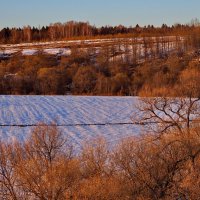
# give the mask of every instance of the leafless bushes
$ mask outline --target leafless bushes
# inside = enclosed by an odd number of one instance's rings
[[[123,200],[136,199],[140,200],[153,199],[198,199],[200,178],[199,176],[200,168],[200,129],[198,123],[194,126],[182,126],[180,130],[178,125],[173,128],[166,129],[165,134],[158,134],[157,132],[145,134],[124,140],[113,148],[110,147],[104,139],[97,139],[84,146],[83,150],[77,155],[74,154],[73,149],[69,142],[55,125],[48,126],[44,125],[40,125],[33,130],[29,139],[24,143],[6,144],[0,143],[0,198],[16,200],[21,199],[61,200],[64,199],[103,200],[113,200],[118,199]],[[180,106],[187,112],[186,106]],[[162,101],[158,102],[163,106]],[[153,105],[156,106],[155,101]],[[188,108],[192,109],[190,105]]]
[[[175,199],[179,198],[184,199],[197,199],[199,192],[198,184],[193,184],[199,182],[200,160],[199,161],[200,145],[199,128],[195,128],[191,129],[190,135],[183,135],[179,132],[174,131],[162,137],[158,138],[153,134],[147,134],[141,137],[128,139],[117,145],[114,149],[110,149],[105,140],[97,140],[89,145],[85,146],[82,152],[77,156],[73,155],[71,147],[65,144],[62,133],[55,127],[39,126],[33,132],[29,140],[24,144],[14,144],[10,145],[1,143],[0,166],[0,181],[1,179],[0,192],[1,198],[10,199],[104,199]]]

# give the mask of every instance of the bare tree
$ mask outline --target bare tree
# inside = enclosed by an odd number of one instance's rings
[[[139,104],[136,112],[132,118],[135,123],[142,124],[146,126],[151,130],[155,131],[160,134],[166,133],[166,132],[174,130],[181,132],[179,133],[184,133],[186,129],[188,134],[191,128],[197,124],[196,121],[200,116],[200,98],[195,98],[190,97],[188,98],[180,97],[174,98],[176,97],[153,97],[151,98],[140,98]]]
[[[108,149],[108,146],[106,142],[103,138],[99,138],[84,147],[82,153],[81,158],[83,165],[84,174],[87,176],[88,175],[105,175],[109,173],[108,171],[109,171],[108,162],[110,158],[110,153]]]
[[[189,137],[184,137],[178,132],[172,132],[169,134],[159,138],[155,135],[150,134],[144,135],[138,138],[130,138],[122,142],[120,146],[118,146],[114,157],[114,161],[118,170],[118,178],[120,178],[121,191],[127,195],[127,199],[186,199],[194,193],[188,191],[185,187],[189,187],[196,192],[198,187],[194,187],[188,182],[199,169],[199,146],[197,149],[197,142],[199,145],[199,137],[196,131],[193,130]],[[196,167],[194,168],[191,151],[195,157],[195,163]],[[191,142],[189,146],[188,140]]]
[[[109,149],[109,147],[105,139],[101,138],[97,138],[97,139],[84,146],[80,159],[81,159],[82,167],[81,166],[82,176],[83,178],[79,186],[79,191],[77,191],[77,199],[93,199],[97,200],[108,199],[113,200],[118,199],[122,199],[119,195],[119,183],[117,179],[114,175],[114,168],[111,161],[111,153]]]
[[[24,28],[23,26],[23,30],[24,40],[27,42],[31,42],[32,40],[32,34],[31,27],[29,26],[25,26]]]
[[[71,148],[67,148],[65,145],[66,140],[63,137],[62,133],[58,130],[56,126],[52,125],[52,126],[41,125],[34,129],[30,139],[26,143],[23,147],[18,150],[19,153],[18,158],[18,164],[16,169],[16,173],[19,181],[22,186],[23,190],[29,194],[37,199],[50,200],[54,200],[65,199],[66,197],[71,195],[71,188],[73,187],[76,180],[79,175],[79,162],[72,157],[72,153]]]
[[[15,158],[14,158],[16,154],[14,152],[13,146],[11,145],[3,144],[1,141],[0,146],[0,195],[1,199],[7,199],[18,200],[19,198],[17,190],[17,179],[15,175],[15,169],[16,163],[14,162]]]

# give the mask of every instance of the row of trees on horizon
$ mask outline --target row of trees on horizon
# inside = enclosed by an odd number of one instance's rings
[[[85,38],[86,37],[100,37],[108,35],[126,34],[136,36],[144,36],[175,35],[187,35],[197,31],[199,32],[199,23],[197,19],[196,20],[192,20],[190,24],[182,25],[184,24],[177,24],[170,26],[164,24],[160,27],[155,27],[152,25],[142,27],[137,24],[135,27],[129,26],[131,27],[126,27],[122,25],[116,26],[103,26],[99,28],[93,25],[90,25],[89,22],[82,22],[70,21],[66,23],[55,23],[48,26],[44,26],[41,28],[37,27],[25,26],[22,28],[3,28],[0,32],[0,43],[19,43],[23,42],[44,41],[51,41],[65,39],[81,37]]]

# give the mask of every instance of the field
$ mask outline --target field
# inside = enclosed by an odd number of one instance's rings
[[[106,47],[113,51],[111,54],[111,59],[116,58],[121,58],[121,56],[130,55],[136,50],[138,55],[141,59],[144,57],[145,51],[150,55],[152,50],[156,51],[156,49],[162,49],[164,53],[168,53],[172,52],[177,48],[177,44],[183,45],[184,38],[179,36],[178,40],[175,36],[166,36],[164,37],[150,37],[142,38],[144,37],[132,38],[124,38],[102,39],[80,40],[71,40],[61,41],[29,43],[13,44],[6,44],[0,45],[0,58],[9,58],[14,55],[19,55],[28,56],[40,54],[45,54],[63,56],[67,56],[71,55],[73,48],[78,48],[79,50],[86,51],[89,49],[94,49],[93,54],[98,54],[101,49]]]
[[[1,107],[0,112],[0,139],[4,141],[13,141],[17,140],[24,141],[29,135],[31,130],[38,124],[43,122],[49,124],[53,123],[54,121],[70,140],[77,148],[81,147],[83,143],[94,138],[101,137],[105,137],[109,143],[114,143],[119,140],[136,134],[139,132],[139,127],[133,124],[131,119],[133,116],[134,107],[137,103],[138,99],[135,97],[103,97],[81,96],[0,96],[0,103]]]

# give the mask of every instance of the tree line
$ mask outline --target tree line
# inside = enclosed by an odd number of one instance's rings
[[[85,38],[117,35],[131,35],[135,37],[140,36],[148,36],[181,35],[186,35],[190,34],[194,32],[200,32],[199,28],[199,24],[198,20],[194,20],[189,24],[184,25],[182,24],[177,24],[170,26],[164,24],[160,27],[155,27],[152,25],[142,27],[137,24],[135,27],[129,26],[131,27],[126,27],[122,25],[116,26],[107,26],[97,27],[88,23],[90,22],[81,22],[71,21],[64,23],[55,23],[48,26],[38,27],[25,26],[22,28],[3,28],[0,32],[0,43],[4,44],[9,43],[15,43],[43,41],[51,41],[77,38],[77,37],[81,38]]]

